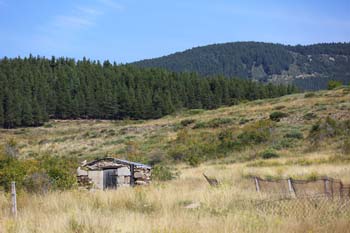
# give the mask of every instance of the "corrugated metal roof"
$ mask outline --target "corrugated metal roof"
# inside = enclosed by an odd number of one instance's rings
[[[129,161],[120,159],[115,159],[113,160],[121,163],[130,164],[131,164],[137,167],[141,167],[151,169],[151,166],[140,163],[134,162]]]

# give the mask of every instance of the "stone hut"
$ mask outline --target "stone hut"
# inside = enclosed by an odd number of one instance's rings
[[[143,164],[120,159],[112,158],[106,158],[100,159],[89,162],[84,161],[81,165],[77,170],[77,174],[78,182],[79,186],[90,188],[105,190],[106,189],[116,189],[120,187],[126,186],[145,185],[149,184],[151,180],[151,167],[147,165]]]

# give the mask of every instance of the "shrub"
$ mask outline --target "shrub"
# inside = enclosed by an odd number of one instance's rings
[[[272,146],[273,149],[279,150],[287,148],[291,148],[296,146],[296,139],[292,138],[283,138],[275,142]]]
[[[196,115],[204,112],[204,110],[202,109],[190,109],[192,110],[188,110],[186,113],[189,115]]]
[[[207,123],[203,122],[198,122],[191,128],[196,129],[205,128],[209,127],[207,125]]]
[[[270,115],[270,119],[273,121],[277,121],[277,122],[281,120],[279,119],[281,119],[288,116],[288,114],[283,112],[277,111],[276,112],[272,112]]]
[[[340,81],[332,80],[328,82],[328,90],[332,90],[338,87],[342,86],[342,82]]]
[[[226,125],[231,123],[234,121],[230,118],[217,118],[210,120],[208,123],[208,127],[212,128],[216,128],[221,126],[222,125]]]
[[[273,125],[271,121],[267,120],[263,120],[247,126],[243,129],[243,131],[239,136],[238,134],[238,138],[242,144],[248,145],[251,144],[257,144],[261,143],[266,142],[268,141],[271,135],[271,133],[273,129]]]
[[[274,109],[276,110],[280,110],[285,108],[287,106],[281,105],[277,105],[279,106],[275,106]]]
[[[329,117],[328,117],[324,120],[320,120],[316,123],[314,124],[310,130],[309,135],[308,137],[312,144],[317,144],[326,138],[330,138],[341,135],[346,131],[346,127],[347,127],[346,121],[344,122],[343,123]]]
[[[245,123],[249,122],[249,119],[243,118],[241,118],[239,122],[240,125],[247,124]]]
[[[312,92],[308,92],[310,93],[306,93],[304,96],[304,98],[311,98],[316,96],[316,94]]]
[[[342,150],[343,154],[348,155],[350,155],[350,139],[346,139],[346,141],[345,139],[342,146]]]
[[[297,130],[294,130],[294,131],[287,133],[283,136],[286,138],[290,138],[299,139],[303,139],[303,133]]]
[[[63,190],[69,189],[75,186],[76,182],[76,169],[78,165],[77,160],[72,158],[62,157],[45,156],[39,159],[40,164],[40,168],[44,170],[49,177],[52,185],[52,189]]]
[[[230,118],[216,118],[206,122],[198,122],[193,128],[193,129],[204,128],[217,128],[223,125],[226,125],[231,123],[234,121]]]
[[[48,192],[51,188],[51,182],[50,178],[46,173],[42,172],[35,172],[35,173],[28,175],[24,180],[23,185],[27,192],[44,194]]]
[[[186,161],[189,165],[193,167],[197,167],[201,162],[202,158],[199,158],[201,157],[197,154],[190,154],[190,155],[186,157]]]
[[[183,120],[179,123],[183,126],[184,126],[184,127],[189,125],[195,122],[195,120],[193,119],[187,119]]]
[[[270,150],[266,150],[261,153],[260,152],[260,157],[264,159],[276,158],[280,157],[279,154],[277,154],[274,150],[268,149]]]
[[[302,117],[306,120],[311,120],[316,118],[317,116],[318,115],[312,112],[308,112],[310,113],[307,113]]]
[[[169,167],[160,165],[155,165],[152,169],[152,178],[153,180],[162,181],[172,180],[172,179],[176,178],[177,175],[176,172]]]

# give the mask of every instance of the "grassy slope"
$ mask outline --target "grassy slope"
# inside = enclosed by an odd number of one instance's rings
[[[158,153],[166,157],[169,147],[177,137],[179,133],[184,130],[180,123],[184,119],[192,119],[196,122],[186,127],[188,133],[194,137],[204,133],[213,135],[228,127],[238,133],[245,126],[262,119],[268,119],[271,112],[276,111],[286,112],[290,115],[277,123],[274,138],[282,138],[283,134],[295,129],[300,130],[306,138],[312,125],[319,119],[329,116],[341,120],[350,119],[350,95],[348,89],[339,89],[334,91],[324,91],[316,92],[315,96],[306,99],[304,94],[296,94],[274,99],[260,100],[244,103],[236,106],[220,108],[212,111],[191,110],[157,120],[145,121],[102,121],[98,120],[52,121],[44,126],[36,128],[26,128],[10,130],[0,130],[0,144],[4,143],[11,138],[18,142],[21,156],[28,156],[46,153],[53,155],[60,155],[77,156],[85,158],[107,155],[121,157],[127,157],[131,152],[143,157]],[[296,147],[284,149],[280,152],[284,155],[292,157],[305,154],[308,144],[307,140],[301,140]],[[229,124],[210,127],[193,129],[194,125],[207,122],[218,118],[223,118],[231,120]],[[323,145],[322,153],[333,155],[337,150],[338,142],[333,142],[332,145]],[[314,119],[308,120],[304,119],[304,115],[311,112],[317,115]],[[252,150],[258,150],[261,148],[257,147]],[[242,124],[245,120],[248,123]]]
[[[335,156],[342,156],[339,147],[343,141],[335,140],[328,141],[312,151],[306,139],[297,142],[295,147],[280,149],[281,158],[265,160],[261,163],[249,160],[236,163],[229,163],[238,157],[249,158],[267,146],[262,145],[239,152],[233,152],[226,158],[205,163],[193,169],[183,164],[177,166],[181,174],[178,179],[165,183],[155,183],[150,186],[106,192],[69,191],[60,193],[56,192],[43,196],[21,194],[19,198],[19,216],[17,223],[10,218],[9,196],[0,193],[0,232],[166,232],[322,232],[347,232],[350,228],[348,217],[344,216],[330,217],[312,215],[306,218],[300,218],[301,209],[289,217],[275,216],[267,214],[260,214],[249,205],[249,200],[261,198],[254,190],[253,182],[243,177],[252,174],[267,176],[307,176],[315,173],[339,178],[350,183],[350,167],[347,160],[326,160]],[[341,120],[350,119],[350,94],[347,89],[317,92],[315,97],[305,98],[303,94],[290,95],[278,99],[262,100],[195,114],[191,111],[147,122],[69,121],[51,122],[46,127],[23,129],[1,130],[1,143],[13,137],[19,144],[22,156],[45,153],[86,157],[107,154],[122,157],[135,150],[146,156],[153,153],[167,153],[168,145],[174,142],[181,130],[177,130],[180,121],[188,118],[206,122],[216,118],[232,118],[234,122],[225,126],[213,128],[191,129],[192,125],[187,127],[191,135],[195,136],[201,133],[214,134],[229,127],[238,131],[245,126],[238,123],[245,119],[255,121],[266,118],[278,106],[286,106],[279,111],[289,112],[289,116],[277,123],[276,139],[293,128],[298,129],[307,137],[310,126],[320,118],[328,116]],[[220,188],[211,189],[202,177],[203,172],[216,177],[224,184]],[[309,112],[317,113],[317,118],[310,120],[304,120],[303,116]],[[183,208],[192,203],[200,203],[200,208],[190,209]]]

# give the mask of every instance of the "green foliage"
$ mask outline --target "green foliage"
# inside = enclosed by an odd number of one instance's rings
[[[233,119],[229,118],[215,118],[211,120],[206,122],[200,122],[196,123],[193,127],[193,129],[206,128],[217,128],[222,126],[225,125],[231,124],[233,121]]]
[[[286,106],[282,105],[277,105],[279,106],[275,106],[274,109],[276,110],[280,110],[286,108]]]
[[[5,191],[9,191],[11,182],[15,180],[18,190],[26,189],[27,191],[44,193],[51,189],[62,190],[74,187],[76,180],[76,174],[77,160],[69,158],[45,156],[29,159],[20,159],[7,155],[3,147],[0,147],[0,185]]]
[[[276,158],[280,157],[279,154],[278,154],[273,150],[270,149],[266,150],[260,153],[260,157],[264,159]]]
[[[189,125],[194,123],[196,120],[192,119],[184,119],[186,120],[182,120],[180,123],[181,125],[185,127]]]
[[[248,79],[256,79],[264,81],[268,79],[272,79],[274,75],[280,75],[285,72],[295,76],[294,70],[307,74],[316,73],[320,75],[312,78],[301,79],[295,78],[292,82],[301,89],[306,90],[326,89],[328,81],[335,78],[349,84],[349,79],[350,67],[346,61],[350,56],[350,43],[326,43],[304,46],[299,45],[295,46],[285,46],[280,44],[276,44],[256,42],[236,42],[232,43],[217,44],[193,48],[180,53],[173,54],[159,58],[140,61],[132,64],[142,67],[158,67],[177,72],[190,71],[206,76],[211,75],[223,75],[227,77],[240,77]],[[325,56],[333,57],[335,62],[330,62]],[[307,56],[312,55],[312,60]]]
[[[185,162],[192,166],[196,166],[205,160],[217,158],[218,154],[216,153],[218,148],[219,143],[215,134],[205,133],[193,133],[186,129],[178,132],[177,135],[177,139],[173,141],[169,144],[168,154],[172,161],[179,162]]]
[[[271,147],[272,148],[276,150],[279,150],[288,148],[292,148],[296,146],[298,142],[297,143],[297,139],[293,138],[289,138],[283,137],[284,138],[277,139]]]
[[[279,120],[288,116],[288,114],[283,112],[277,111],[273,112],[270,114],[270,119],[273,121],[278,121],[276,122],[281,121]]]
[[[54,58],[50,60],[43,58],[30,56],[30,58],[0,59],[0,127],[9,128],[24,126],[36,126],[43,125],[49,118],[62,119],[75,119],[79,118],[98,119],[154,119],[185,109],[190,109],[185,114],[192,115],[198,114],[207,109],[211,109],[237,102],[242,99],[252,100],[280,96],[297,91],[289,86],[264,85],[250,81],[219,76],[209,77],[202,77],[194,73],[175,73],[159,69],[138,68],[133,66],[111,64],[107,61],[103,63],[84,59],[80,61],[66,58]],[[45,127],[52,127],[48,123]]]
[[[274,126],[272,122],[268,120],[262,120],[255,123],[249,125],[243,128],[243,132],[242,133],[238,135],[238,138],[241,142],[242,143],[246,145],[263,143],[268,141],[271,135],[271,131],[273,130]]]
[[[341,81],[338,81],[332,80],[328,82],[328,90],[332,90],[343,85]]]
[[[349,133],[350,129],[350,125],[349,121],[344,121],[342,122],[332,118],[330,117],[325,118],[327,119],[321,120],[323,119],[320,120],[311,127],[308,138],[313,145],[317,145],[327,138],[331,138],[343,135],[350,135]]]
[[[307,113],[302,117],[306,120],[311,120],[316,118],[317,116],[318,115],[312,112],[308,112],[310,113]]]
[[[297,130],[295,130],[290,132],[289,132],[284,135],[285,138],[290,138],[299,139],[303,139],[303,133]]]
[[[316,96],[317,95],[313,92],[309,92],[305,94],[304,97],[305,98],[311,98]]]
[[[342,145],[342,149],[341,147],[343,154],[348,155],[350,155],[350,140],[349,138],[345,140],[344,141]]]
[[[155,165],[152,169],[152,178],[153,180],[162,181],[166,181],[171,180],[175,178],[176,178],[177,174],[173,169],[167,166],[157,165]]]

